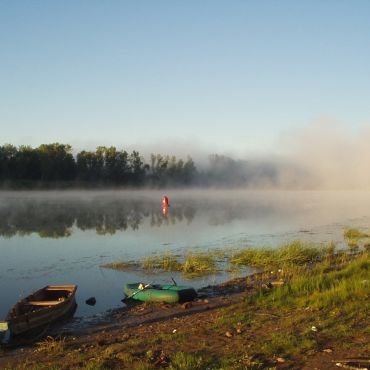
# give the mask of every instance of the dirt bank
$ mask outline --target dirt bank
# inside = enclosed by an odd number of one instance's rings
[[[359,338],[357,344],[350,345],[342,342],[324,341],[318,338],[315,347],[293,356],[286,356],[283,349],[269,356],[263,355],[259,349],[272,333],[290,331],[289,322],[293,322],[288,315],[296,315],[296,310],[280,313],[245,305],[245,299],[257,292],[276,289],[268,275],[256,274],[247,278],[239,278],[220,285],[207,287],[199,290],[199,297],[196,301],[183,304],[170,305],[166,304],[138,304],[133,302],[126,308],[118,309],[110,313],[109,320],[77,330],[71,330],[43,339],[38,343],[17,348],[1,349],[0,368],[37,369],[73,369],[77,368],[96,369],[115,369],[130,368],[147,369],[169,367],[179,369],[225,368],[236,369],[261,369],[266,368],[289,369],[338,369],[335,364],[336,360],[351,357],[364,357],[369,349],[365,347],[367,338]],[[245,319],[246,312],[253,320]]]

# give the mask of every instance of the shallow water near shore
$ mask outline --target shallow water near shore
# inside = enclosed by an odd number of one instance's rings
[[[0,288],[3,296],[0,302],[0,319],[4,319],[10,307],[20,298],[48,284],[78,284],[77,296],[78,308],[74,316],[87,318],[121,306],[123,283],[141,281],[152,283],[169,283],[172,276],[179,282],[199,287],[224,281],[238,274],[220,273],[189,280],[177,273],[144,274],[139,271],[116,271],[99,267],[103,264],[118,260],[132,261],[158,253],[169,252],[182,255],[189,251],[238,248],[248,246],[273,246],[296,239],[323,243],[333,240],[343,247],[343,229],[348,226],[368,229],[370,218],[370,196],[369,192],[227,191],[214,190],[174,191],[167,190],[171,205],[167,215],[162,212],[161,205],[162,191],[95,191],[35,192],[0,192]],[[96,297],[96,306],[87,306],[84,301],[92,296]],[[242,273],[253,272],[252,268]]]

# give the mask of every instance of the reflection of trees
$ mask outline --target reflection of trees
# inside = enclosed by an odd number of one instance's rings
[[[72,213],[61,204],[55,204],[47,202],[40,203],[27,201],[25,202],[11,201],[0,209],[0,235],[7,237],[17,235],[26,235],[34,232],[38,233],[40,237],[47,237],[56,238],[69,236],[75,219]]]
[[[151,213],[150,218],[150,225],[153,227],[160,227],[163,225],[172,225],[186,221],[187,224],[190,224],[192,222],[196,212],[196,208],[189,206],[185,206],[181,207],[171,207],[167,215],[165,216],[160,212],[156,210]]]
[[[70,236],[74,225],[82,231],[93,230],[100,235],[113,234],[117,231],[124,231],[128,229],[138,230],[140,226],[147,218],[151,227],[159,227],[182,222],[191,223],[195,215],[195,209],[187,206],[172,208],[166,217],[162,215],[161,209],[157,202],[120,200],[68,201],[57,199],[50,200],[22,199],[5,201],[0,208],[0,236],[7,237],[37,233],[40,237],[57,238]]]

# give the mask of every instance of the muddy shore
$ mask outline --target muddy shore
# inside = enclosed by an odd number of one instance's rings
[[[108,312],[104,320],[76,329],[66,329],[58,332],[58,327],[52,328],[36,343],[0,350],[0,369],[72,369],[77,368],[100,369],[140,368],[143,357],[150,366],[141,368],[164,368],[168,366],[171,354],[180,352],[195,353],[201,348],[212,348],[212,353],[231,353],[235,350],[235,357],[241,350],[248,352],[256,335],[260,335],[277,330],[277,322],[278,316],[271,312],[265,311],[256,313],[264,324],[254,331],[242,324],[238,327],[225,325],[216,326],[224,314],[224,310],[236,308],[250,295],[262,290],[269,290],[281,285],[266,274],[258,273],[251,276],[231,280],[223,284],[205,287],[198,290],[198,297],[195,301],[182,304],[152,304],[131,302],[125,307]],[[361,356],[364,352],[355,347],[349,350],[337,343],[323,343],[320,347],[304,356],[299,355],[294,358],[286,358],[275,356],[263,361],[263,365],[250,368],[301,369],[338,369],[334,359]],[[63,341],[63,348],[59,350],[56,345]],[[186,346],[181,342],[178,338],[186,339]],[[242,364],[233,368],[248,368]]]

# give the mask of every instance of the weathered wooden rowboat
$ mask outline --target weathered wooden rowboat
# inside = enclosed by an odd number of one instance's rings
[[[132,284],[125,284],[123,289],[126,297],[146,302],[154,302],[175,303],[179,303],[193,300],[198,296],[194,288],[186,286],[170,285],[145,285],[141,283],[134,283]]]
[[[9,342],[10,338],[44,326],[57,320],[71,312],[76,307],[75,294],[77,289],[77,285],[51,285],[43,288],[18,301],[11,309],[6,317],[5,321],[0,321],[0,342],[4,343]]]

